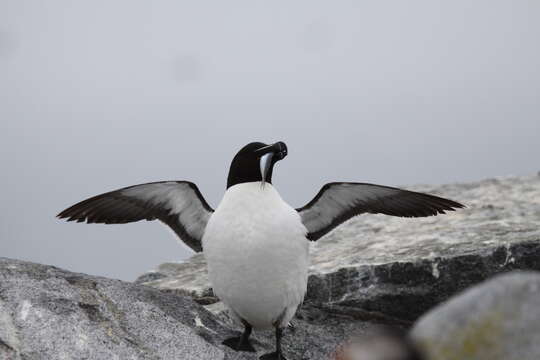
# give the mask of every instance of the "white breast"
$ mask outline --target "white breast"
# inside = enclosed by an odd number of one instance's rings
[[[203,251],[207,261],[210,281],[216,294],[233,312],[237,316],[245,320],[256,328],[268,328],[279,322],[280,326],[289,322],[305,294],[307,283],[309,241],[305,237],[306,231],[297,212],[283,201],[271,183],[262,187],[260,182],[238,184],[228,189],[222,201],[208,222],[203,239]]]

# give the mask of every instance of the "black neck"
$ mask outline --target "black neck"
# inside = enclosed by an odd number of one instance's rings
[[[241,183],[254,182],[261,182],[262,178],[258,161],[256,162],[250,161],[247,159],[239,159],[235,158],[231,164],[228,176],[227,183],[227,189],[233,186]],[[272,181],[273,163],[269,170],[266,177],[265,182],[270,183],[271,185]]]

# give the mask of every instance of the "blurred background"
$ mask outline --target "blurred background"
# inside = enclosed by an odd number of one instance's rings
[[[214,208],[223,196],[230,159],[241,146],[255,140],[270,142],[282,140],[289,145],[289,157],[278,165],[273,180],[284,198],[297,207],[310,200],[324,183],[331,181],[362,181],[393,185],[471,181],[496,176],[535,174],[540,168],[540,2],[532,0],[327,1],[141,1],[1,0],[0,5],[0,188],[0,255],[54,265],[75,271],[129,280],[165,261],[178,261],[192,254],[159,221],[120,225],[81,225],[56,220],[55,215],[66,207],[93,195],[128,185],[160,180],[192,180]]]

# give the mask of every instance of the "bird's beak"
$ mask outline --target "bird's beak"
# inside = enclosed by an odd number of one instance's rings
[[[273,160],[278,161],[283,159],[287,154],[287,148],[284,142],[278,142],[277,143],[270,145],[264,147],[257,150],[256,153],[261,154],[260,161],[260,168],[262,180],[262,185],[264,186],[266,178],[273,164]]]

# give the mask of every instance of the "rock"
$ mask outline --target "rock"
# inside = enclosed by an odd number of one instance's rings
[[[206,264],[202,252],[191,257],[188,262],[176,263],[164,263],[159,265],[158,269],[144,274],[136,279],[135,283],[149,285],[159,289],[192,296],[200,302],[205,304],[217,302],[219,300],[214,297],[210,286],[206,268]]]
[[[255,332],[254,345],[258,354],[236,352],[220,344],[224,339],[237,335],[236,327],[212,314],[188,296],[162,291],[146,286],[66,271],[55,267],[4,258],[0,258],[0,359],[20,360],[55,359],[86,359],[90,360],[131,359],[198,359],[253,359],[274,349],[273,332]],[[372,326],[373,322],[359,320],[353,316],[331,313],[315,307],[307,306],[299,312],[293,329],[287,331],[284,341],[284,350],[290,360],[299,359],[326,360],[340,342],[352,335],[360,333]]]
[[[391,322],[411,322],[432,307],[454,294],[495,274],[516,269],[540,269],[540,178],[535,176],[490,179],[472,183],[408,187],[413,190],[423,191],[451,198],[465,204],[468,208],[437,217],[407,219],[378,215],[363,215],[351,220],[312,245],[312,260],[306,303],[331,311],[363,317],[366,313],[370,319],[378,315]],[[202,255],[198,254],[181,263],[161,264],[153,274],[157,278],[148,282],[148,275],[139,278],[139,282],[164,290],[192,295],[201,304],[211,304],[219,301],[212,294],[206,273],[206,266]],[[210,309],[221,309],[218,305]]]
[[[53,267],[0,258],[0,358],[20,359],[224,359],[225,351],[213,344],[230,331],[217,322],[211,314],[187,297],[174,296],[145,286],[137,286],[124,282],[69,272]]]
[[[531,360],[540,358],[540,287],[540,272],[516,272],[498,276],[480,285],[476,286],[453,298],[422,316],[411,332],[411,336],[424,351],[430,360]]]

